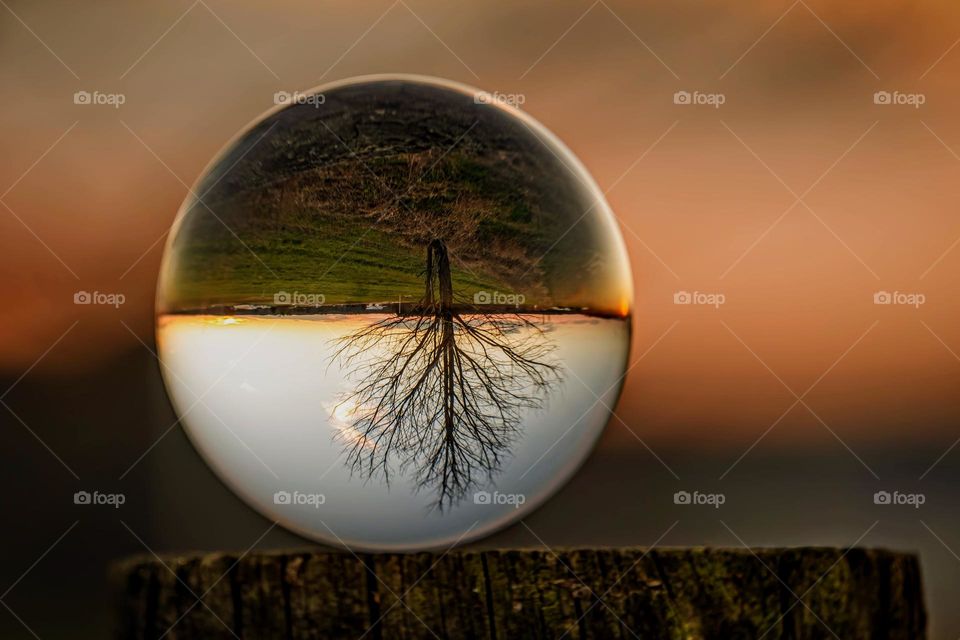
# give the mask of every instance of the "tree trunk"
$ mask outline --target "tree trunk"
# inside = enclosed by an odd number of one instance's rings
[[[113,568],[120,598],[118,637],[181,640],[220,638],[488,639],[626,638],[677,639],[801,639],[814,638],[915,640],[924,638],[926,625],[918,557],[881,550],[817,548],[781,549],[621,549],[545,550],[451,551],[444,554],[360,554],[330,551],[252,553],[241,558],[229,553],[164,558],[162,564],[152,557],[126,560]]]

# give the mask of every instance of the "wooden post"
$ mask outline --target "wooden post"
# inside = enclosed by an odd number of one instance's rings
[[[486,640],[619,638],[664,639],[811,639],[816,638],[914,640],[925,638],[926,621],[917,556],[880,550],[820,548],[768,549],[619,549],[454,551],[446,553],[378,554],[320,551],[252,553],[241,558],[231,553],[127,559],[113,568],[119,599],[118,638],[183,640],[223,638],[402,639],[482,639]]]

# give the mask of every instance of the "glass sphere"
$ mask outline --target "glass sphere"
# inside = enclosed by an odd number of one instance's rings
[[[167,392],[194,447],[229,487],[266,517],[312,540],[364,550],[439,549],[490,534],[539,507],[576,472],[600,436],[619,395],[629,350],[632,285],[624,246],[609,206],[583,166],[555,136],[512,104],[521,101],[445,81],[415,76],[375,76],[337,82],[303,94],[277,94],[278,105],[241,132],[208,166],[181,208],[166,247],[158,290],[157,338]]]

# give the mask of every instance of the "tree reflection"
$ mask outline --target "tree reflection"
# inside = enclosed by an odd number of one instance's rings
[[[524,411],[542,407],[549,388],[559,380],[559,364],[551,357],[555,347],[538,324],[522,313],[482,313],[478,307],[455,298],[446,243],[436,238],[429,243],[426,254],[425,289],[422,300],[404,312],[379,320],[341,339],[337,354],[357,387],[341,399],[341,406],[349,407],[350,429],[341,432],[351,471],[367,478],[379,477],[388,482],[392,471],[412,471],[418,489],[435,493],[435,505],[441,510],[461,501],[471,489],[492,478],[499,471],[518,432]]]

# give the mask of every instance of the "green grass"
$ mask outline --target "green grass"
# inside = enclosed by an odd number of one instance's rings
[[[205,199],[233,233],[201,205],[191,210],[175,248],[177,264],[167,307],[173,309],[196,309],[211,305],[271,302],[278,291],[323,295],[327,304],[419,299],[423,295],[425,250],[431,238],[477,226],[476,232],[450,254],[455,291],[465,298],[480,290],[523,293],[530,304],[554,304],[554,290],[575,282],[579,266],[588,262],[581,233],[572,233],[547,254],[565,222],[543,208],[556,205],[544,193],[531,191],[505,163],[481,162],[463,154],[451,153],[435,166],[431,156],[402,155],[377,158],[363,166],[349,163],[283,172],[273,168],[268,176],[247,171],[239,185],[217,191]],[[402,194],[398,215],[377,223],[377,213],[392,202],[395,194]],[[424,175],[419,167],[434,167]]]
[[[195,307],[207,304],[272,303],[275,292],[284,291],[323,295],[329,304],[396,300],[401,294],[405,300],[418,299],[423,294],[425,249],[421,256],[383,231],[372,227],[317,218],[315,227],[307,231],[286,229],[269,233],[243,234],[243,239],[249,250],[233,237],[204,242],[197,238],[183,254],[180,271],[182,275],[204,274],[203,278],[182,277],[177,284],[181,307]],[[506,284],[452,264],[452,269],[456,290],[464,292],[483,290],[507,290]]]

